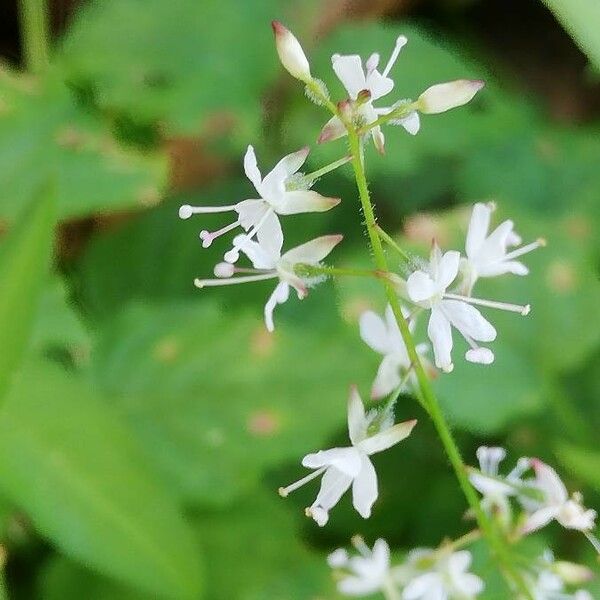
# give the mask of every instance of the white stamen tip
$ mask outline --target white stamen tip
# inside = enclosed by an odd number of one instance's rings
[[[521,315],[525,316],[529,314],[531,310],[531,305],[528,304],[524,306],[521,311]]]
[[[215,277],[220,278],[231,278],[235,271],[235,267],[231,264],[226,262],[222,262],[215,265],[214,269],[214,273]]]
[[[404,35],[399,35],[396,41],[396,46],[398,46],[402,47],[408,43],[408,38]]]
[[[195,280],[194,278],[194,283],[195,287],[202,289],[205,285],[204,281],[196,278]]]
[[[306,507],[304,511],[306,517],[312,518],[313,516],[313,515],[312,511],[310,507]]]
[[[233,248],[225,253],[224,256],[224,260],[229,263],[235,263],[239,258],[239,252],[237,249]]]
[[[536,242],[539,246],[540,247],[545,247],[547,244],[547,242],[545,238],[538,238],[536,241]]]
[[[287,497],[288,496],[288,492],[286,488],[282,487],[281,486],[278,490],[278,494],[283,498]]]
[[[211,233],[206,230],[202,230],[199,234],[199,238],[202,240],[202,244],[203,248],[207,248],[210,247],[214,239]]]
[[[490,201],[486,203],[487,206],[490,211],[494,211],[496,210],[497,206],[496,202],[492,201]]]
[[[189,205],[182,205],[179,209],[179,217],[182,219],[187,219],[191,217],[193,213],[193,208]]]

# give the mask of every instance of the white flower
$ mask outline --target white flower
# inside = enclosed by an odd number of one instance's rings
[[[521,238],[513,231],[514,223],[510,220],[503,221],[493,232],[488,234],[491,215],[495,208],[493,203],[478,203],[474,205],[467,234],[465,247],[466,257],[461,260],[461,270],[465,278],[465,292],[470,294],[476,281],[480,277],[493,277],[508,273],[523,275],[529,274],[525,265],[515,259],[545,244],[543,238],[507,253],[507,247],[521,244]]]
[[[426,114],[437,114],[463,105],[469,102],[475,95],[480,90],[484,87],[485,83],[479,80],[470,80],[462,79],[445,83],[437,84],[430,87],[422,93],[418,99],[417,104],[419,111]]]
[[[469,478],[472,484],[483,496],[481,503],[484,510],[491,514],[497,514],[503,519],[504,523],[508,524],[511,512],[508,498],[519,494],[519,487],[523,485],[521,477],[531,464],[528,458],[520,458],[515,468],[506,476],[500,476],[498,472],[499,465],[506,456],[505,448],[480,446],[476,453],[480,466],[480,472],[470,471]]]
[[[276,305],[288,301],[290,285],[296,290],[299,299],[303,299],[308,293],[308,287],[322,280],[322,277],[301,277],[295,273],[296,265],[301,264],[317,266],[344,237],[340,235],[330,235],[317,238],[281,254],[283,234],[278,230],[271,239],[263,238],[260,244],[249,239],[246,234],[235,237],[234,243],[252,262],[254,269],[237,268],[228,263],[219,263],[215,268],[216,279],[196,279],[194,283],[199,288],[237,284],[278,278],[279,282],[265,305],[264,313],[266,326],[269,331],[274,331],[273,312]],[[235,273],[251,273],[240,277],[231,277]]]
[[[465,356],[468,361],[489,365],[494,359],[493,353],[487,348],[478,346],[476,341],[489,342],[496,338],[496,330],[471,303],[520,313],[524,315],[529,313],[530,307],[495,302],[458,295],[446,291],[455,279],[458,273],[460,254],[454,250],[443,254],[435,243],[431,252],[429,266],[424,270],[417,270],[410,275],[407,281],[406,288],[409,299],[416,304],[431,311],[428,327],[428,334],[433,346],[436,366],[448,373],[453,369],[451,354],[453,344],[451,326],[455,327],[471,346]]]
[[[272,26],[275,37],[277,51],[281,62],[285,69],[294,77],[306,83],[312,79],[309,63],[303,50],[300,44],[294,35],[284,26],[278,21],[272,21]]]
[[[360,100],[357,104],[357,112],[366,125],[375,121],[378,117],[391,111],[393,107],[375,108],[372,103],[388,94],[394,89],[394,81],[388,76],[402,48],[407,42],[407,38],[401,35],[397,39],[393,52],[383,71],[379,73],[378,68],[380,58],[378,53],[373,53],[366,62],[364,70],[361,57],[357,55],[342,55],[336,54],[332,56],[332,66],[337,76],[344,86],[351,99],[356,101],[363,90],[367,90],[370,94],[370,98]],[[319,138],[319,143],[336,139],[346,134],[345,126],[338,117],[334,117],[325,124]],[[411,134],[416,134],[419,129],[419,120],[418,113],[414,111],[403,118],[394,120],[394,124],[400,124]],[[384,149],[384,137],[380,126],[371,128],[370,132],[377,150],[383,153]]]
[[[361,314],[359,322],[361,339],[375,351],[383,355],[377,374],[372,386],[371,395],[372,399],[379,399],[398,389],[406,389],[408,377],[410,373],[414,374],[409,356],[391,307],[388,305],[385,312],[385,319],[372,311],[366,311]],[[419,344],[416,349],[421,356],[427,352],[427,344]],[[412,320],[409,324],[411,331],[415,328]]]
[[[337,588],[340,593],[347,596],[362,596],[372,594],[379,591],[387,591],[395,587],[391,576],[390,563],[390,550],[388,544],[382,539],[376,540],[372,550],[367,547],[361,537],[355,536],[352,541],[360,555],[350,557],[345,549],[339,548],[328,556],[328,565],[335,569],[343,569],[348,572],[339,573]]]
[[[281,159],[272,170],[263,179],[258,168],[254,148],[249,145],[244,158],[244,172],[253,184],[260,198],[244,200],[234,205],[222,206],[198,206],[182,205],[179,210],[179,218],[186,219],[198,213],[215,213],[235,211],[238,215],[238,220],[214,232],[201,231],[200,235],[203,247],[209,247],[216,238],[240,226],[248,232],[247,236],[250,240],[256,236],[259,242],[268,244],[269,241],[282,235],[278,215],[287,215],[310,212],[324,212],[339,204],[340,198],[327,198],[311,190],[288,190],[285,185],[303,165],[309,153],[308,146]],[[234,244],[234,248],[225,254],[225,261],[233,263],[239,259],[239,248]]]
[[[596,511],[585,508],[582,504],[581,494],[576,493],[569,497],[566,487],[554,469],[538,459],[531,459],[531,464],[535,472],[534,486],[544,494],[544,499],[527,518],[522,529],[522,533],[529,533],[539,529],[555,519],[565,528],[578,530],[589,533],[595,526]]]
[[[468,571],[472,558],[470,552],[465,550],[449,553],[442,548],[437,550],[427,549],[415,549],[409,553],[407,561],[403,566],[404,572],[398,571],[398,576],[404,579],[408,578],[408,582],[404,588],[402,596],[403,600],[446,600],[454,598],[465,600],[475,598],[484,588],[483,580]]]
[[[351,446],[342,448],[334,448],[306,455],[302,461],[303,466],[314,469],[314,472],[285,488],[280,488],[279,492],[284,497],[318,476],[323,475],[319,492],[315,501],[306,511],[307,516],[312,517],[321,527],[327,523],[330,511],[337,503],[343,494],[352,486],[353,506],[364,519],[370,517],[372,507],[378,496],[377,476],[369,456],[387,449],[409,436],[417,421],[412,420],[385,427],[373,435],[367,435],[376,413],[365,414],[363,403],[356,387],[352,386],[348,402],[348,429]]]

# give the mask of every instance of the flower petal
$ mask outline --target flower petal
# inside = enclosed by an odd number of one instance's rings
[[[427,572],[412,579],[404,589],[402,596],[403,600],[447,600],[447,596],[443,580],[442,575],[436,572]]]
[[[463,335],[467,335],[475,340],[486,342],[493,341],[496,337],[496,330],[481,314],[476,308],[463,301],[457,300],[442,300],[440,304],[444,313],[450,321]]]
[[[380,125],[375,127],[371,128],[371,134],[373,141],[375,147],[379,154],[385,154],[385,137],[382,131]]]
[[[360,442],[360,447],[362,451],[369,455],[380,452],[389,448],[398,443],[409,436],[417,422],[416,420],[411,420],[398,423],[387,429],[367,438]]]
[[[457,275],[460,262],[460,253],[456,251],[448,251],[443,254],[437,265],[436,274],[434,278],[439,291],[444,291],[453,282]]]
[[[262,196],[261,175],[257,165],[257,161],[253,146],[249,145],[244,157],[244,170],[247,177],[253,184],[258,193]]]
[[[471,348],[465,353],[465,357],[468,362],[479,364],[488,365],[493,363],[495,358],[494,354],[489,348],[481,347]]]
[[[273,312],[276,305],[286,302],[289,296],[289,285],[285,282],[280,282],[276,287],[271,295],[265,304],[264,313],[265,322],[267,330],[270,332],[274,331]]]
[[[531,464],[535,472],[536,478],[536,485],[545,493],[545,499],[547,504],[564,504],[568,499],[568,493],[564,484],[554,469],[538,459],[532,459]]]
[[[279,190],[281,182],[285,183],[286,179],[297,172],[303,165],[309,153],[308,145],[293,153],[284,156],[264,178],[262,182],[263,188]]]
[[[440,309],[433,307],[428,325],[428,336],[432,343],[434,354],[435,363],[437,367],[447,372],[451,371],[453,367],[451,357],[451,352],[453,344],[451,328],[450,323],[444,314]]]
[[[352,486],[353,506],[362,517],[366,519],[370,517],[372,507],[378,496],[377,476],[374,467],[367,455],[363,455],[361,468],[359,473],[354,479]]]
[[[488,204],[482,203],[476,203],[473,207],[466,238],[465,250],[468,257],[471,258],[475,257],[485,240],[489,227],[492,209]]]
[[[376,70],[371,70],[366,78],[366,87],[371,93],[371,100],[374,101],[390,93],[394,87],[394,82],[391,78],[384,76]]]
[[[407,293],[410,299],[414,302],[421,302],[432,298],[436,292],[436,284],[428,274],[423,271],[414,271],[408,278],[406,284]]]
[[[297,190],[293,191],[286,191],[282,196],[276,207],[278,214],[287,215],[314,212],[325,212],[336,206],[341,202],[340,198],[325,197],[313,190]]]
[[[317,140],[319,144],[335,140],[347,135],[347,129],[341,120],[337,116],[333,116],[323,127]]]
[[[266,211],[269,210],[269,205],[263,199],[250,199],[239,202],[235,206],[235,211],[238,213],[240,222],[243,228],[247,231],[260,222]]]
[[[371,348],[377,352],[384,355],[391,351],[391,347],[389,341],[388,330],[385,321],[377,314],[373,311],[368,310],[362,313],[359,319],[359,326],[361,339]]]
[[[302,461],[302,465],[308,468],[317,469],[323,467],[332,467],[352,477],[356,476],[359,472],[361,468],[361,454],[355,447],[345,447],[343,448],[336,448],[320,451],[306,455]]]
[[[278,256],[271,254],[268,249],[253,240],[249,239],[247,235],[242,234],[234,237],[234,245],[249,258],[255,269],[274,269],[278,260]]]
[[[550,521],[557,516],[559,509],[557,506],[548,506],[539,509],[528,516],[528,517],[522,527],[522,531],[525,535],[541,528],[550,522]]]
[[[275,212],[271,212],[268,216],[265,217],[257,233],[257,238],[260,245],[267,253],[275,259],[279,259],[281,255],[281,251],[283,244],[283,234],[279,218]]]
[[[335,506],[343,494],[350,488],[353,478],[347,474],[333,467],[327,469],[322,479],[319,492],[311,508],[318,507],[326,512]]]
[[[367,84],[360,56],[356,55],[334,55],[332,58],[332,66],[334,71],[346,89],[351,98],[355,99],[360,91],[367,88]]]
[[[348,402],[347,413],[347,418],[349,437],[353,445],[356,445],[365,438],[367,424],[366,422],[364,406],[357,387],[355,385],[351,386]]]
[[[374,593],[379,590],[381,583],[378,579],[373,579],[360,577],[349,575],[340,579],[337,585],[337,588],[340,593],[349,596],[364,596]]]
[[[283,255],[282,259],[292,264],[304,263],[311,264],[315,264],[326,258],[337,244],[343,239],[343,235],[327,235],[315,239],[305,243],[290,250]]]
[[[420,128],[420,117],[418,112],[414,111],[404,117],[400,119],[394,120],[391,124],[395,125],[399,125],[403,127],[408,133],[414,136],[419,132]]]
[[[373,382],[371,392],[371,398],[375,401],[386,396],[398,388],[401,382],[401,378],[400,373],[401,363],[398,359],[398,355],[394,354],[385,355],[379,366],[375,379]]]

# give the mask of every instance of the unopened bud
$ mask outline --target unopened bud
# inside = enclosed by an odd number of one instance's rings
[[[478,91],[484,87],[485,83],[480,80],[467,80],[463,79],[431,86],[419,97],[417,104],[419,111],[426,114],[432,114],[441,113],[468,103],[475,95]]]
[[[568,585],[578,585],[590,581],[594,576],[593,571],[586,566],[566,561],[556,561],[553,565],[553,569],[558,576]]]
[[[294,35],[283,25],[278,21],[273,21],[272,26],[275,36],[276,46],[280,61],[286,70],[294,77],[306,83],[312,79],[309,63],[305,54],[300,44]]]

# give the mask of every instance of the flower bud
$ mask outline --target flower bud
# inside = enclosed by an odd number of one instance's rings
[[[593,577],[593,572],[588,567],[574,563],[565,561],[556,561],[553,565],[553,569],[558,576],[568,585],[578,585],[590,581]]]
[[[280,61],[286,70],[294,77],[306,83],[312,79],[309,63],[300,44],[294,35],[284,26],[278,21],[272,21],[272,26],[276,42],[276,46]]]
[[[422,93],[417,102],[419,111],[426,114],[432,114],[441,113],[468,103],[475,95],[478,91],[484,87],[485,83],[480,80],[465,80],[463,79],[431,86],[426,91]]]

